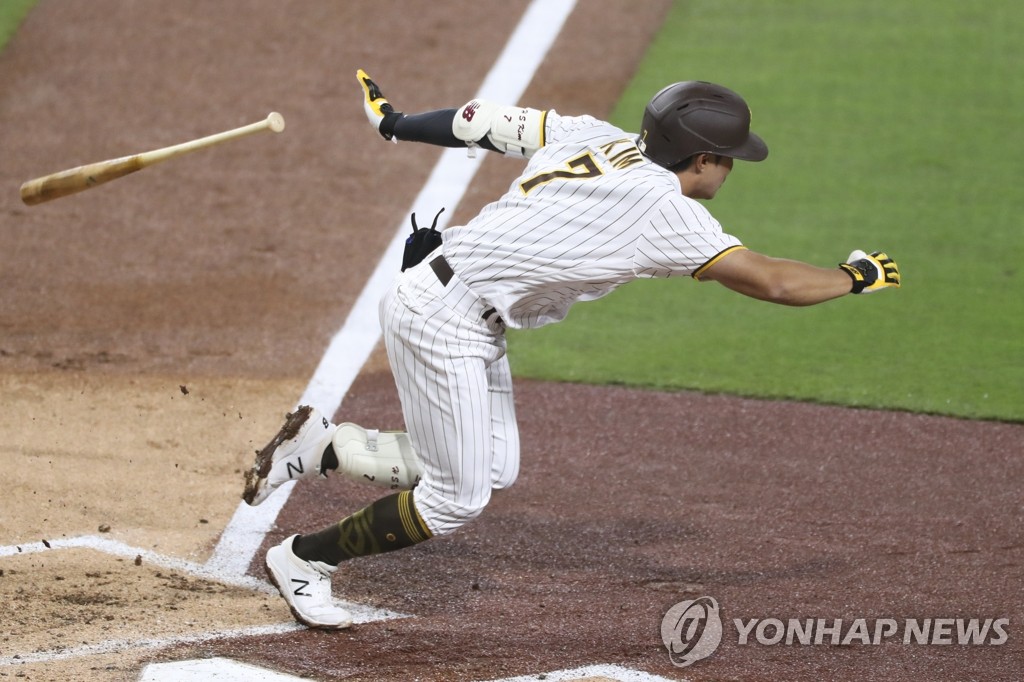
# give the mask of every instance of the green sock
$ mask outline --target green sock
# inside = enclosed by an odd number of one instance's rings
[[[300,536],[295,539],[292,549],[297,556],[308,561],[319,561],[332,565],[354,558],[388,552],[408,547],[431,538],[432,534],[416,510],[413,501],[412,491],[404,491],[380,499],[339,522],[315,533]]]

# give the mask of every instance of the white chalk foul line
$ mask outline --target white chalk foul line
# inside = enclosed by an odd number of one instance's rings
[[[327,350],[299,402],[314,406],[325,414],[333,415],[381,337],[377,310],[379,301],[400,269],[404,244],[409,228],[403,220],[341,329],[332,339]],[[510,103],[518,101],[576,4],[576,0],[533,0],[475,97]],[[211,570],[240,576],[247,571],[266,534],[272,528],[293,487],[283,487],[260,506],[254,507],[241,503],[222,535],[208,564]],[[420,207],[432,212],[443,206],[455,207],[461,199],[483,160],[483,153],[476,158],[467,158],[465,150],[449,149],[443,153],[413,205],[412,211]],[[445,220],[438,220],[440,229],[446,225]]]

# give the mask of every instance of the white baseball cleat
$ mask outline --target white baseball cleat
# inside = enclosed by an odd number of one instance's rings
[[[245,473],[245,486],[242,497],[249,505],[257,506],[283,483],[320,476],[326,478],[326,473],[321,471],[323,455],[337,427],[329,422],[318,410],[309,406],[301,406],[294,412],[288,414],[284,425],[275,437],[261,450],[257,452],[253,467]]]
[[[293,535],[280,544],[273,547],[266,553],[265,566],[269,579],[280,591],[296,620],[311,628],[326,629],[342,629],[350,627],[352,623],[351,615],[345,610],[334,605],[331,592],[331,577],[338,568],[319,561],[306,561],[295,555],[292,549],[292,544],[297,535]]]

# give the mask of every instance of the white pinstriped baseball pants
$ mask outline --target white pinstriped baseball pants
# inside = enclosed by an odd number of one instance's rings
[[[519,437],[514,408],[511,374],[505,352],[504,328],[498,323],[487,323],[482,317],[488,306],[455,276],[444,287],[428,263],[440,253],[440,249],[399,275],[380,303],[380,316],[387,353],[398,391],[408,432],[424,471],[413,495],[417,511],[434,535],[448,534],[478,516],[490,499],[491,490],[509,487],[517,478],[519,467]]]

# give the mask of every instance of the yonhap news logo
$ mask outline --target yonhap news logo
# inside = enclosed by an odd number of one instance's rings
[[[694,600],[680,602],[671,607],[663,618],[661,626],[662,639],[668,649],[671,662],[678,667],[685,667],[714,653],[721,641],[723,629],[717,601],[713,598],[704,596]]]
[[[770,618],[735,618],[730,621],[736,636],[729,641],[739,646],[838,646],[891,644],[916,645],[1001,646],[1009,640],[1009,618],[819,618]],[[696,599],[679,602],[668,609],[661,622],[661,635],[672,663],[679,667],[686,667],[713,654],[720,646],[726,633],[718,603],[713,597],[704,596]]]

